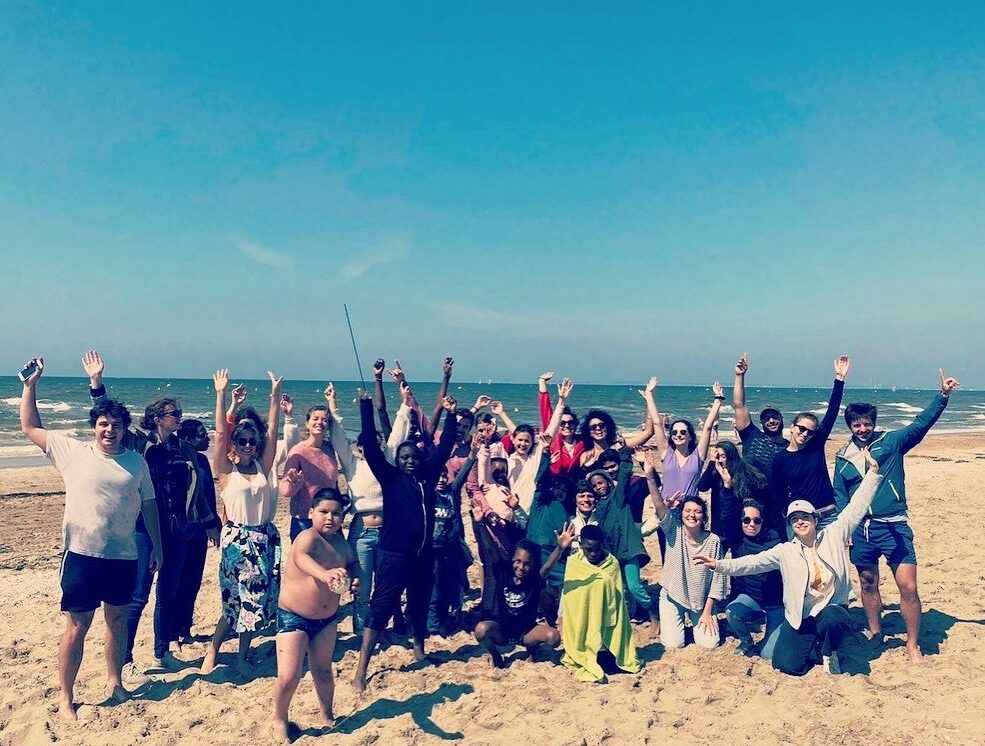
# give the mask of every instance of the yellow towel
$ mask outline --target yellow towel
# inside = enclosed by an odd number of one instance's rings
[[[613,655],[619,668],[631,673],[637,673],[642,667],[637,655],[626,605],[619,563],[611,553],[598,567],[590,564],[579,549],[568,558],[565,571],[562,597],[563,615],[562,634],[565,652],[562,661],[564,666],[574,669],[579,680],[603,683],[607,677],[597,661],[598,652],[607,648]]]

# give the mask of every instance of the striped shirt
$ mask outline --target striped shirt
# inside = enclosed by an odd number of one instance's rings
[[[660,524],[667,541],[660,583],[671,599],[694,612],[702,612],[707,599],[724,600],[727,592],[725,576],[706,567],[694,564],[693,555],[701,554],[720,560],[723,554],[719,537],[710,531],[698,547],[690,545],[680,519],[680,509],[668,511]]]

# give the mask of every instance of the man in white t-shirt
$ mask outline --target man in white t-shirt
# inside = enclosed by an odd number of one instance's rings
[[[150,562],[156,570],[162,563],[160,530],[153,486],[146,462],[139,454],[122,447],[122,437],[130,423],[130,414],[122,403],[106,399],[90,409],[90,422],[95,436],[92,442],[84,442],[56,433],[48,433],[41,423],[36,400],[36,387],[43,370],[43,358],[36,358],[36,370],[26,379],[19,409],[22,432],[49,457],[62,476],[65,484],[66,503],[63,524],[63,557],[61,569],[61,608],[67,621],[58,654],[60,687],[59,717],[70,720],[76,719],[73,689],[82,658],[84,642],[96,608],[102,605],[107,631],[105,646],[111,704],[128,698],[121,679],[127,633],[127,606],[133,590],[137,569],[137,552],[132,530],[139,512],[143,518],[154,545]]]

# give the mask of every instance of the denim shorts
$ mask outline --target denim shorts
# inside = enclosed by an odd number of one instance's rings
[[[872,567],[878,564],[880,556],[886,557],[887,563],[894,568],[901,564],[918,564],[913,541],[913,532],[906,521],[886,522],[865,519],[854,532],[850,557],[853,564],[859,567]]]
[[[336,621],[339,615],[338,611],[324,619],[310,619],[279,607],[277,611],[277,633],[286,633],[300,631],[305,632],[310,640],[315,638],[322,630]]]

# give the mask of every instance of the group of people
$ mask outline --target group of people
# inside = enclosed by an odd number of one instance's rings
[[[447,394],[454,362],[447,357],[434,410],[425,413],[398,363],[390,372],[402,401],[391,421],[384,389],[385,362],[374,362],[374,392],[359,391],[360,431],[355,443],[347,437],[332,383],[298,426],[281,378],[272,373],[266,418],[246,404],[246,387],[230,387],[228,370],[215,372],[215,440],[209,464],[207,427],[183,416],[177,399],[162,396],[149,403],[137,429],[124,405],[107,397],[99,353],[88,351],[81,362],[90,380],[92,441],[84,442],[44,429],[35,401],[43,358],[26,377],[20,411],[22,431],[50,458],[65,480],[66,498],[61,586],[66,625],[59,649],[60,715],[75,718],[73,688],[93,611],[102,604],[107,627],[106,653],[111,699],[119,702],[148,677],[133,661],[134,638],[157,571],[154,623],[154,666],[165,671],[180,669],[209,544],[220,547],[221,612],[200,669],[207,674],[216,667],[223,641],[238,634],[237,665],[248,665],[252,637],[276,627],[275,725],[288,738],[288,709],[307,660],[324,719],[333,721],[333,657],[343,597],[352,594],[352,631],[362,640],[352,686],[363,691],[373,653],[387,627],[410,628],[415,660],[424,661],[427,636],[470,630],[497,667],[504,664],[502,648],[565,648],[560,661],[582,680],[602,682],[615,671],[640,671],[631,619],[638,618],[667,649],[684,648],[689,633],[698,647],[715,648],[722,642],[718,614],[738,641],[736,653],[769,659],[777,670],[800,676],[821,662],[830,673],[840,672],[838,653],[849,630],[850,565],[857,567],[870,639],[882,642],[878,559],[885,557],[899,587],[909,658],[919,660],[920,606],[912,532],[908,525],[903,459],[938,420],[959,382],[940,371],[940,394],[909,426],[893,432],[878,431],[874,405],[851,402],[843,414],[852,436],[838,452],[831,481],[823,449],[839,414],[850,358],[835,359],[833,389],[823,419],[807,411],[795,415],[785,438],[783,412],[766,406],[755,425],[745,400],[746,355],[737,362],[732,394],[739,445],[714,438],[725,392],[716,382],[707,416],[698,429],[685,418],[668,421],[658,408],[656,377],[640,390],[647,415],[641,430],[621,434],[609,413],[594,407],[579,418],[568,404],[574,385],[565,378],[551,401],[552,371],[538,377],[539,425],[512,422],[503,404],[482,396],[467,410]],[[641,569],[652,560],[643,538],[657,532],[661,559],[659,593],[642,581]],[[289,552],[274,523],[279,497],[290,502]],[[468,566],[481,563],[480,601],[467,610]],[[469,526],[479,557],[465,540]],[[654,514],[644,521],[647,500]]]

